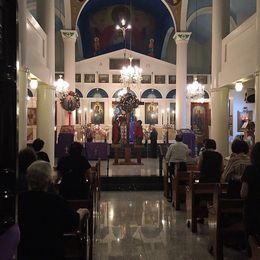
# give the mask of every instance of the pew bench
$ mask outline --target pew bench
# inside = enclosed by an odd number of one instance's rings
[[[214,258],[218,260],[223,259],[223,241],[225,237],[234,237],[239,234],[243,234],[245,232],[244,228],[243,217],[243,210],[244,200],[240,199],[233,199],[225,198],[221,192],[221,188],[216,188],[213,195],[213,204],[208,207],[208,215],[209,237],[209,250],[214,256]]]
[[[88,227],[89,223],[88,223],[90,215],[88,211],[83,217],[80,222],[78,229],[75,232],[65,233],[63,239],[64,237],[64,259],[67,260],[71,259],[75,260],[78,259],[83,260],[87,260],[89,259],[90,247],[90,242],[88,238]]]
[[[187,222],[187,226],[190,227],[192,232],[195,233],[197,232],[197,219],[201,218],[202,219],[208,216],[208,210],[207,205],[212,202],[213,198],[213,195],[216,189],[221,189],[221,192],[227,192],[228,184],[212,183],[199,183],[197,178],[199,173],[195,172],[197,173],[191,173],[189,177],[189,183],[186,187],[186,200]],[[199,203],[204,203],[204,205],[200,206]]]

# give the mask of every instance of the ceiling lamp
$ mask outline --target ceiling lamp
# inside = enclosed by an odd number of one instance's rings
[[[133,59],[130,53],[129,62],[129,65],[127,66],[123,66],[120,72],[121,75],[120,80],[122,84],[125,88],[129,88],[134,85],[139,84],[141,83],[142,77],[142,69],[137,66],[132,66],[132,61]],[[121,21],[121,26],[117,25],[116,24],[116,29],[122,31],[124,42],[125,48],[124,55],[124,59],[126,59],[126,32],[127,30],[132,28],[131,24],[128,24],[126,27],[126,21],[127,20],[123,19]],[[130,35],[130,51],[131,53],[131,45],[132,35]]]
[[[120,72],[121,74],[120,80],[125,87],[130,87],[131,85],[140,84],[142,79],[142,69],[137,66],[132,67],[132,59],[133,59],[130,55],[129,60],[130,64],[126,67],[127,66],[123,66]]]
[[[31,79],[29,84],[31,89],[35,90],[36,88],[37,90],[38,84],[38,80],[36,78],[32,78],[34,79]]]
[[[197,77],[194,77],[193,83],[189,84],[188,83],[187,90],[187,98],[192,99],[203,99],[204,95],[204,86],[197,81]]]
[[[59,75],[59,79],[58,80],[54,82],[54,86],[56,87],[56,92],[60,93],[65,92],[68,90],[69,84],[69,83],[63,80],[62,75]]]
[[[243,86],[242,82],[236,82],[235,86],[235,90],[238,92],[241,92],[243,88]]]

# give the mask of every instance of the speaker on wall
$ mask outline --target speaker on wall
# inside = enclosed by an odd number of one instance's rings
[[[245,93],[245,102],[248,103],[255,103],[255,89],[253,88],[248,88]]]

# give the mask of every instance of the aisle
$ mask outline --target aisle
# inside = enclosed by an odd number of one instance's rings
[[[115,260],[124,259],[129,260],[142,259],[153,260],[162,259],[160,260],[173,259],[197,260],[201,259],[205,260],[214,258],[207,252],[206,230],[199,230],[200,235],[193,235],[190,230],[186,227],[186,211],[176,212],[167,201],[163,197],[161,192],[152,192],[103,192],[101,202],[101,215],[97,235],[97,241],[95,247],[95,260]]]

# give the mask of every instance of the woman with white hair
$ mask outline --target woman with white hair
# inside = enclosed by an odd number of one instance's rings
[[[63,258],[63,233],[75,230],[78,227],[80,219],[85,213],[87,209],[79,209],[78,213],[70,209],[65,200],[55,194],[47,193],[48,187],[51,182],[51,166],[48,162],[42,161],[35,161],[27,170],[27,179],[29,191],[21,194],[19,198],[18,225],[19,223],[21,234],[21,241],[18,250],[18,255],[20,260],[26,259],[27,260],[58,260]]]

